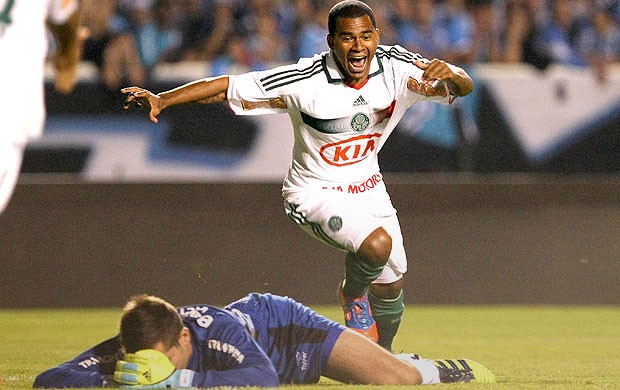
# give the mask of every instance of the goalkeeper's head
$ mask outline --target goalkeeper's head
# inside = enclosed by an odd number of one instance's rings
[[[165,354],[178,370],[186,368],[192,351],[191,342],[191,336],[188,328],[184,326],[181,317],[172,304],[156,296],[143,294],[131,297],[124,307],[120,323],[120,341],[125,353],[133,353],[146,349],[155,349]]]

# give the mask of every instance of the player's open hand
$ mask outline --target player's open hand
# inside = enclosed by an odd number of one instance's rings
[[[157,116],[161,113],[160,102],[160,97],[157,95],[143,88],[134,86],[132,87],[128,87],[121,89],[121,93],[129,95],[125,98],[124,108],[127,109],[132,106],[143,107],[149,107],[149,118],[154,123],[158,122]]]
[[[131,353],[125,354],[124,360],[120,360],[116,362],[114,377],[114,381],[122,387],[146,389],[173,388],[191,388],[195,372],[187,369],[177,370],[164,353],[151,349],[146,349]]]
[[[146,349],[131,353],[125,354],[124,360],[117,361],[114,376],[114,380],[119,383],[126,385],[150,385],[164,381],[166,379],[175,372],[176,368],[164,354],[158,351],[151,349]]]

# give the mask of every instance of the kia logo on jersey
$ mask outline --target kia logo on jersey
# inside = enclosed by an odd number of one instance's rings
[[[344,166],[354,164],[363,160],[376,150],[377,144],[377,140],[381,137],[381,133],[372,133],[374,134],[361,135],[337,142],[324,145],[320,150],[320,154],[324,161],[331,165],[338,166]]]

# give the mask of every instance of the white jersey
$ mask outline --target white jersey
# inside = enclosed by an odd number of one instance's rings
[[[44,67],[47,54],[49,41],[46,28],[46,20],[62,25],[74,13],[78,6],[77,0],[0,0],[0,83],[2,90],[0,97],[0,143],[7,139],[18,142],[25,142],[42,134],[45,116],[44,95]]]
[[[368,81],[359,88],[348,86],[344,81],[332,53],[326,52],[298,60],[297,64],[278,67],[270,70],[231,76],[227,96],[230,106],[237,114],[254,115],[286,112],[290,116],[294,131],[293,159],[283,187],[284,193],[293,193],[313,188],[358,182],[362,183],[379,174],[378,153],[390,134],[409,107],[416,102],[432,100],[448,103],[453,99],[445,84],[433,86],[422,83],[422,70],[413,64],[417,60],[426,61],[420,55],[409,52],[402,47],[380,45],[372,61]]]

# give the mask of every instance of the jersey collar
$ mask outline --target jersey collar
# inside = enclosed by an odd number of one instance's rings
[[[330,51],[324,53],[322,57],[322,62],[323,70],[326,75],[327,79],[330,84],[339,83],[344,83],[344,80],[342,74],[335,61],[333,53]],[[381,62],[375,53],[371,61],[370,70],[368,78],[370,78],[383,73],[383,66]]]

